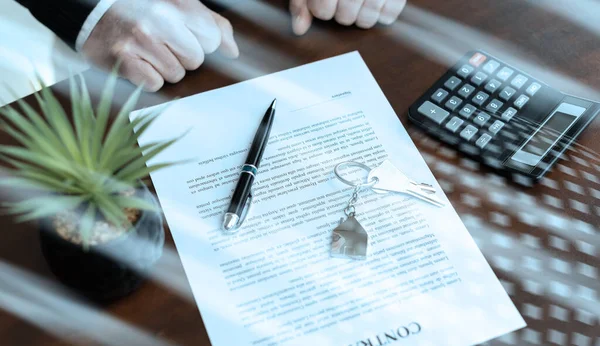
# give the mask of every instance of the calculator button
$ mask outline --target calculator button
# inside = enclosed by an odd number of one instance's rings
[[[484,83],[488,76],[484,73],[482,72],[478,72],[472,77],[471,82],[477,86],[479,86]]]
[[[496,99],[494,99],[487,105],[486,109],[491,112],[494,113],[498,112],[501,107],[503,106],[503,102],[500,101]]]
[[[534,82],[526,89],[526,93],[531,96],[533,96],[541,89],[541,85],[539,83],[535,82]]]
[[[473,103],[480,106],[489,98],[489,95],[481,91],[477,93],[473,99]]]
[[[465,78],[466,78],[474,71],[474,67],[473,67],[469,65],[464,65],[458,70],[457,75],[464,79]]]
[[[446,129],[447,129],[454,133],[457,131],[464,122],[463,120],[455,116],[445,125]]]
[[[484,65],[482,69],[489,74],[491,74],[495,72],[498,68],[500,65],[499,61],[491,60],[489,62]]]
[[[528,78],[523,75],[519,74],[512,80],[511,85],[519,89],[528,81]]]
[[[497,74],[497,76],[500,80],[505,81],[506,81],[513,75],[514,71],[511,69],[507,67],[503,67]]]
[[[461,105],[462,101],[461,99],[455,96],[453,96],[446,102],[445,107],[448,108],[450,111],[454,111]]]
[[[489,128],[488,130],[495,135],[496,134],[504,127],[504,123],[502,121],[496,120]]]
[[[418,112],[423,115],[432,120],[438,124],[440,124],[449,116],[449,112],[446,111],[430,102],[431,101],[426,101],[418,108]]]
[[[458,92],[459,95],[465,98],[468,98],[476,88],[469,84],[464,84]]]
[[[481,127],[482,126],[490,119],[490,115],[484,112],[479,112],[475,118],[474,118],[473,122],[477,125]]]
[[[445,82],[444,86],[451,91],[453,91],[460,85],[461,81],[460,79],[454,76],[452,76]]]
[[[482,149],[489,143],[492,138],[493,137],[486,133],[483,133],[476,142],[475,145],[481,149]]]
[[[493,79],[485,85],[485,90],[491,93],[493,93],[501,86],[501,82],[495,79]]]
[[[476,67],[479,67],[487,58],[486,56],[480,53],[476,53],[470,58],[469,63]]]
[[[460,133],[460,137],[461,137],[468,141],[472,139],[478,131],[475,127],[471,125],[467,125]]]
[[[476,109],[473,105],[469,104],[467,104],[460,110],[459,115],[460,115],[465,118],[468,119],[475,113]]]
[[[441,104],[446,97],[448,96],[448,92],[442,89],[438,89],[432,96],[432,101],[433,99],[436,103]]]
[[[506,87],[500,92],[499,97],[503,100],[508,101],[516,92],[516,90],[510,87]]]
[[[527,103],[529,101],[529,97],[524,95],[520,95],[514,103],[514,104],[518,109],[522,109]]]
[[[517,110],[511,107],[504,111],[501,117],[502,117],[502,121],[503,120],[506,122],[510,121],[517,113]]]

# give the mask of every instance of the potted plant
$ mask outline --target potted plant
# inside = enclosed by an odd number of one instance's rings
[[[94,109],[84,79],[80,76],[78,84],[72,77],[70,81],[71,120],[50,89],[46,88],[35,94],[41,113],[23,101],[18,101],[19,110],[9,106],[0,109],[0,128],[19,142],[21,146],[0,145],[0,159],[7,168],[8,177],[2,179],[0,183],[19,195],[19,201],[5,204],[7,212],[18,215],[18,221],[40,220],[40,237],[42,252],[52,272],[64,283],[90,299],[100,302],[108,302],[131,293],[143,282],[144,275],[161,256],[164,243],[163,224],[157,201],[141,180],[153,171],[174,164],[170,163],[147,166],[147,162],[175,142],[178,139],[137,147],[137,139],[152,123],[160,113],[161,109],[146,113],[129,122],[129,113],[133,110],[141,92],[139,88],[130,96],[111,123],[109,114],[117,78],[114,71],[107,81],[98,104]]]

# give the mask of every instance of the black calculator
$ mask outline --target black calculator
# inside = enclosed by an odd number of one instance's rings
[[[600,103],[564,94],[518,69],[482,51],[470,51],[409,108],[409,119],[435,138],[455,147],[460,151],[525,185],[531,185],[541,179],[573,141],[590,123],[600,110]]]

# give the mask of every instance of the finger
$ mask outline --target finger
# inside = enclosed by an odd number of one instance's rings
[[[322,20],[331,20],[334,16],[337,6],[337,0],[308,0],[308,7],[310,11],[313,16]]]
[[[230,22],[225,18],[218,14],[213,12],[212,14],[213,18],[220,30],[221,34],[221,42],[219,48],[220,52],[227,57],[232,58],[237,58],[239,55],[239,48],[236,41],[234,37],[234,33],[233,28]]]
[[[171,30],[166,31],[171,34],[167,34],[164,30],[155,30],[155,28],[149,25],[142,25],[134,29],[134,35],[137,42],[136,47],[135,54],[153,66],[155,70],[160,73],[164,80],[173,83],[180,81],[185,75],[185,70],[179,61],[170,50],[165,43],[173,36],[178,34],[172,34]]]
[[[292,16],[292,28],[293,32],[297,35],[303,35],[307,32],[310,27],[312,23],[312,15],[308,7],[308,0],[290,0],[290,12]]]
[[[388,0],[383,7],[380,14],[379,22],[386,25],[392,24],[398,17],[403,10],[406,4],[406,0]]]
[[[139,55],[141,58],[153,66],[156,71],[159,72],[163,79],[168,82],[173,83],[179,82],[184,77],[186,72],[185,69],[180,62],[165,44],[154,44],[151,46],[143,46]]]
[[[153,92],[159,90],[164,85],[164,81],[160,74],[155,70],[153,66],[140,58],[135,58],[131,57],[123,60],[120,66],[120,74],[131,82],[136,85],[143,85],[145,90]]]
[[[355,23],[357,19],[362,6],[365,0],[339,0],[336,11],[335,16],[335,20],[340,24],[349,26]]]
[[[209,54],[212,53],[218,49],[222,41],[221,30],[217,24],[212,14],[213,12],[197,1],[197,10],[186,16],[185,24],[194,35],[202,47],[205,54]]]
[[[165,39],[165,43],[169,49],[176,57],[184,68],[190,71],[198,69],[204,61],[204,52],[202,47],[195,36],[188,28],[182,25],[178,30],[173,30],[176,34]]]
[[[356,25],[361,28],[366,29],[373,27],[377,22],[380,16],[380,12],[381,12],[386,2],[385,0],[365,0],[365,1],[361,8],[356,21]]]

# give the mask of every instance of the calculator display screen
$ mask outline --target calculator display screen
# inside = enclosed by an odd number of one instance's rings
[[[512,159],[519,162],[532,166],[537,165],[547,153],[557,142],[572,125],[577,119],[581,115],[585,112],[585,108],[565,103],[562,103],[555,111],[541,126],[525,144],[513,155]]]
[[[526,152],[541,156],[552,146],[561,135],[570,125],[576,117],[565,113],[557,112],[552,117],[536,135],[532,137],[530,141],[521,149]]]

